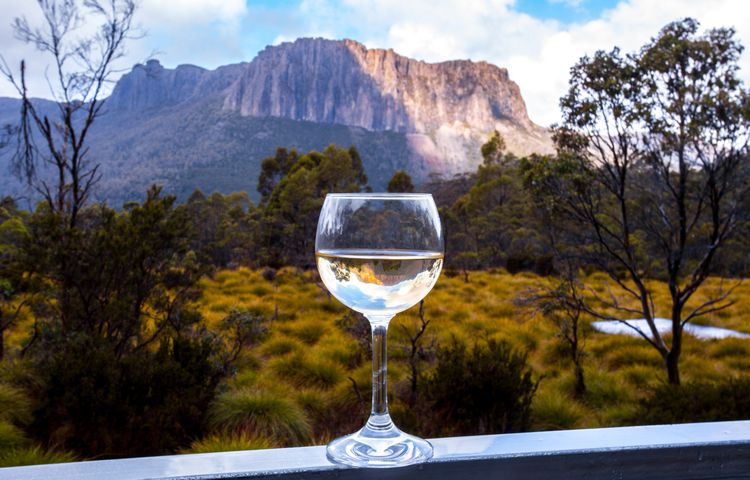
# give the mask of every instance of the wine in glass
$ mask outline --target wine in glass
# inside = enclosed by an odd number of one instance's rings
[[[372,331],[372,410],[366,425],[357,432],[334,440],[327,447],[327,456],[333,462],[356,466],[377,467],[401,466],[422,462],[432,457],[432,446],[425,440],[402,432],[394,424],[388,412],[387,393],[387,362],[386,339],[389,322],[394,316],[421,301],[436,283],[442,267],[444,251],[444,241],[438,212],[431,194],[409,194],[357,193],[357,194],[327,194],[319,219],[316,238],[316,257],[321,279],[333,296],[350,308],[361,313],[369,320]]]

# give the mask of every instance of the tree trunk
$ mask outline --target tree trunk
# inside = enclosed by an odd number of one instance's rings
[[[672,317],[672,344],[670,349],[666,356],[666,364],[669,383],[673,385],[680,385],[679,361],[681,353],[683,328],[681,321],[682,315],[683,304],[677,300],[673,300]]]
[[[680,385],[679,358],[680,350],[673,347],[669,352],[666,357],[666,364],[668,376],[668,380],[670,384],[675,385]]]
[[[580,398],[584,396],[586,392],[586,388],[584,375],[584,371],[580,359],[575,359],[575,381],[576,379],[575,388],[575,395]]]

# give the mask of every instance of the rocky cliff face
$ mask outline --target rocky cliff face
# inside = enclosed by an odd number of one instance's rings
[[[502,132],[510,150],[518,154],[551,151],[549,133],[529,120],[518,86],[510,80],[507,71],[484,62],[456,61],[432,64],[406,58],[388,50],[369,49],[351,40],[303,39],[264,49],[253,61],[209,70],[188,64],[169,70],[154,60],[136,67],[121,78],[105,105],[106,114],[98,119],[88,138],[91,160],[100,164],[103,177],[96,197],[116,204],[141,197],[150,184],[157,183],[184,199],[195,188],[226,193],[241,190],[254,194],[261,162],[280,145],[305,151],[324,148],[331,143],[358,146],[372,187],[383,190],[395,169],[406,169],[418,183],[434,172],[445,176],[474,171],[481,161],[480,148],[494,128]],[[0,152],[0,196],[7,194],[35,196],[9,174],[9,154]],[[0,125],[17,121],[20,105],[18,99],[0,99]]]
[[[509,149],[520,155],[551,152],[549,133],[529,120],[519,86],[509,79],[508,71],[488,63],[461,60],[432,64],[403,57],[390,50],[368,49],[353,40],[300,39],[294,42],[265,48],[251,64],[245,65],[243,74],[227,90],[224,107],[247,116],[273,116],[301,120],[357,126],[376,131],[394,131],[407,134],[411,148],[415,154],[425,159],[425,168],[448,174],[474,170],[480,161],[479,148],[491,131],[497,129],[505,136]]]
[[[110,107],[116,110],[138,110],[174,105],[188,100],[217,95],[222,103],[222,108],[249,117],[276,117],[294,120],[359,127],[375,132],[390,131],[406,135],[417,176],[435,172],[447,175],[475,170],[481,160],[479,148],[494,129],[504,134],[509,150],[520,155],[552,152],[549,133],[529,120],[519,87],[509,77],[507,70],[488,63],[461,60],[432,64],[403,57],[391,50],[369,49],[352,40],[334,41],[317,38],[305,39],[266,48],[252,62],[227,66],[211,71],[189,65],[182,65],[173,70],[165,69],[156,60],[137,66],[120,80],[110,100]]]

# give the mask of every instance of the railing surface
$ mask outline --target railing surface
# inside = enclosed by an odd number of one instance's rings
[[[354,469],[333,465],[327,461],[323,446],[110,460],[0,469],[0,480],[188,480],[270,478],[282,480],[293,479],[485,479],[636,479],[641,480],[750,479],[750,420],[696,424],[628,427],[432,439],[436,456],[426,464],[394,469]]]

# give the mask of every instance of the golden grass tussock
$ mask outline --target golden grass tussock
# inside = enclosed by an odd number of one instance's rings
[[[240,369],[210,411],[215,437],[207,437],[205,446],[215,440],[217,448],[260,438],[281,446],[325,441],[358,428],[369,410],[371,366],[361,341],[345,331],[338,322],[349,310],[321,288],[315,273],[286,268],[279,270],[273,281],[264,280],[260,272],[246,269],[219,272],[201,282],[203,294],[198,306],[212,325],[234,308],[246,308],[267,318],[269,335],[251,351],[256,362]],[[554,281],[528,273],[511,275],[501,269],[494,272],[471,272],[469,284],[459,275],[450,278],[444,275],[424,302],[424,318],[430,322],[422,342],[423,347],[445,345],[454,338],[468,344],[487,339],[509,342],[516,350],[528,352],[528,361],[541,382],[533,406],[533,429],[579,428],[628,424],[634,422],[639,403],[655,386],[666,382],[664,363],[659,353],[640,338],[596,332],[589,327],[590,317],[581,324],[584,374],[588,390],[582,397],[574,397],[573,363],[555,325],[532,309],[517,306],[516,299],[524,292]],[[681,365],[684,380],[704,378],[715,379],[740,374],[750,369],[750,340],[732,339],[705,342],[686,335]],[[401,392],[408,391],[410,337],[420,323],[418,305],[394,318],[389,333],[389,381],[393,411],[408,409]],[[734,291],[735,306],[701,319],[701,323],[750,332],[750,285],[741,285]],[[592,272],[586,281],[599,295],[607,296],[614,285],[606,275]],[[668,289],[660,282],[653,282],[658,315],[667,316]],[[420,374],[427,377],[433,367],[428,358],[419,362]],[[708,279],[710,289],[723,288],[720,279]]]
[[[253,389],[238,389],[240,390],[225,393],[219,396],[212,406],[209,415],[211,424],[215,428],[225,432],[264,438],[268,439],[280,445],[303,445],[309,443],[312,438],[311,428],[303,409],[290,399],[268,391],[261,391]]]
[[[571,429],[579,427],[580,422],[586,417],[587,413],[586,409],[579,403],[568,395],[562,394],[552,391],[540,391],[535,395],[532,406],[532,424],[535,430],[554,430]]]
[[[0,421],[0,452],[16,447],[24,446],[29,443],[27,439],[19,428],[7,421]]]
[[[51,449],[44,449],[39,446],[31,446],[29,447],[18,447],[5,450],[0,450],[0,468],[4,467],[25,466],[56,463],[73,462],[79,460],[73,453]]]
[[[0,421],[5,421],[17,424],[28,424],[32,419],[32,413],[29,399],[19,390],[8,385],[0,383]]]
[[[325,359],[320,359],[300,352],[294,354],[273,360],[270,366],[274,373],[285,380],[297,386],[305,386],[325,388],[331,388],[344,379],[344,372],[340,365]]]
[[[304,345],[299,340],[283,335],[275,335],[274,337],[263,343],[260,349],[263,354],[267,356],[283,356],[292,353],[298,352],[304,350]]]
[[[253,436],[240,432],[242,433],[223,433],[213,434],[192,443],[189,449],[181,450],[181,454],[239,451],[254,450],[274,448],[279,446],[272,441],[266,438]]]

